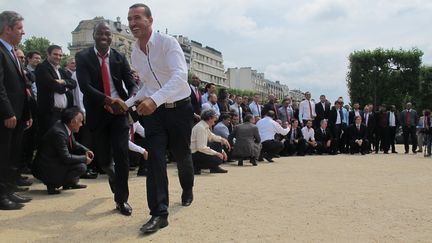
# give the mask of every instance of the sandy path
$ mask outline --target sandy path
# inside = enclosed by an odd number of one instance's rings
[[[130,203],[135,210],[130,218],[116,214],[105,175],[95,180],[81,180],[90,187],[84,190],[63,191],[60,195],[48,196],[42,184],[36,183],[27,194],[35,198],[23,210],[11,212],[0,211],[0,242],[131,242],[135,241],[150,242],[331,242],[432,242],[432,159],[426,159],[421,155],[379,155],[362,156],[314,156],[282,158],[271,164],[261,162],[256,168],[248,164],[240,168],[232,164],[224,165],[230,173],[217,175],[206,173],[196,177],[195,200],[190,208],[180,206],[181,190],[177,179],[175,166],[169,165],[171,212],[168,227],[153,235],[143,237],[139,232],[139,228],[148,218],[145,194],[145,178],[130,175]]]

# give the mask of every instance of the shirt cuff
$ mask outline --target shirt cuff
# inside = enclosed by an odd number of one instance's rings
[[[157,93],[154,94],[150,97],[155,103],[158,108],[161,104],[165,103],[165,100],[163,96]]]

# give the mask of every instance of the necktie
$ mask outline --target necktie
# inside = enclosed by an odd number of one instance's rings
[[[107,96],[111,96],[111,92],[110,85],[109,77],[107,64],[105,60],[109,54],[107,53],[103,56],[98,53],[97,55],[102,59],[101,68],[103,85],[104,93]]]
[[[286,106],[285,109],[287,118],[287,122],[290,123],[290,116],[288,110],[288,109]]]
[[[238,112],[240,123],[242,122],[242,116],[241,112],[240,105],[238,105]]]
[[[257,108],[258,116],[261,117],[261,114],[260,109],[258,103],[255,103]]]
[[[69,148],[72,149],[72,133],[71,133],[68,138]]]
[[[131,142],[135,143],[134,142],[134,137],[135,131],[134,133],[134,128],[133,123],[130,127],[130,136]]]
[[[322,129],[323,136],[324,135],[326,135],[326,133],[325,129]]]
[[[273,107],[275,111],[276,119],[279,119],[278,108],[277,110],[276,104],[273,104]]]
[[[369,113],[366,113],[365,124],[367,127],[368,125],[368,119]]]
[[[410,112],[409,109],[406,113],[406,126],[410,126]]]
[[[198,87],[195,87],[195,93],[197,101],[200,101],[200,97],[198,89]]]
[[[309,100],[307,100],[309,107],[310,116],[309,119],[312,119],[312,108],[311,104]]]
[[[360,131],[360,126],[357,126],[357,130]]]

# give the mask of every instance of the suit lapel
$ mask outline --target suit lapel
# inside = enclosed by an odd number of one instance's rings
[[[14,66],[17,72],[23,81],[25,81],[22,70],[20,70],[17,65],[16,62],[17,60],[15,61],[14,58],[10,52],[10,50],[6,50],[8,49],[2,44],[4,43],[0,42],[0,46],[3,51],[5,55],[9,57],[9,66]],[[20,68],[22,69],[22,67]]]

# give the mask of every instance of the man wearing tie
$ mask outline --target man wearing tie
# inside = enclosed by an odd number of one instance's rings
[[[191,77],[190,83],[191,93],[190,98],[191,96],[191,103],[193,107],[194,113],[194,122],[195,124],[200,121],[201,107],[202,109],[201,96],[199,91],[199,87],[201,80],[194,74],[192,74]]]
[[[366,125],[362,124],[362,120],[361,116],[355,116],[354,120],[354,124],[351,125],[348,130],[349,134],[350,148],[350,153],[352,154],[360,152],[362,155],[366,154],[367,150],[368,150],[369,146],[367,138],[367,130]]]
[[[237,96],[235,99],[236,102],[232,105],[230,106],[230,110],[233,110],[239,117],[239,122],[240,124],[243,123],[243,110],[241,106],[242,102],[242,98],[241,96]]]
[[[289,98],[284,98],[282,101],[282,105],[279,109],[279,118],[282,122],[283,124],[286,123],[291,124],[291,120],[294,119],[294,115],[293,110],[291,106],[291,99]]]
[[[331,110],[329,116],[329,122],[330,130],[331,130],[334,141],[335,150],[339,149],[340,148],[340,144],[341,134],[343,126],[343,113],[341,107],[341,102],[339,101],[335,101],[334,105]]]
[[[417,110],[412,109],[412,103],[408,102],[406,105],[406,109],[401,112],[400,117],[400,123],[402,127],[403,133],[403,137],[405,150],[405,154],[409,154],[409,138],[411,138],[412,146],[412,151],[415,155],[416,153],[417,145],[416,126],[418,122],[418,115],[416,111]]]
[[[261,117],[262,108],[261,107],[260,102],[261,96],[259,94],[255,94],[253,100],[249,105],[249,107],[253,116],[256,117]]]
[[[20,42],[24,34],[23,23],[23,19],[18,13],[11,11],[5,11],[0,14],[0,121],[1,119],[0,128],[0,210],[16,210],[24,207],[23,203],[31,199],[24,200],[17,198],[13,191],[16,189],[16,182],[19,178],[17,167],[19,161],[22,149],[21,144],[24,129],[32,126],[32,121],[28,101],[28,96],[31,92],[26,90],[26,79],[18,60],[17,60],[14,49]]]
[[[80,88],[83,94],[83,101],[87,115],[86,122],[92,134],[94,144],[95,158],[99,165],[108,175],[111,189],[114,194],[114,199],[116,203],[116,208],[122,214],[127,216],[132,214],[132,209],[128,203],[129,190],[128,187],[129,163],[128,140],[129,142],[129,126],[128,117],[114,101],[126,100],[136,93],[136,87],[132,76],[130,67],[125,56],[110,47],[112,40],[112,35],[109,25],[105,22],[100,22],[94,27],[93,38],[95,41],[95,46],[80,51],[76,56],[76,62],[77,66],[76,73]]]
[[[368,137],[369,143],[369,151],[367,152],[371,151],[371,145],[375,142],[374,135],[375,128],[376,124],[375,120],[375,116],[373,112],[373,107],[369,105],[366,105],[364,109],[363,118],[364,124],[367,128]]]
[[[391,147],[392,153],[397,153],[397,151],[395,149],[395,141],[396,131],[400,124],[399,123],[399,118],[397,114],[395,105],[391,105],[390,107],[390,111],[388,111],[389,130],[390,143]]]
[[[305,100],[301,101],[299,107],[299,119],[302,123],[302,126],[306,126],[307,121],[309,120],[313,121],[316,116],[315,109],[315,105],[313,101],[311,99],[311,94],[308,90],[306,93],[305,91]]]
[[[316,104],[315,103],[315,107],[316,117],[314,121],[316,123],[314,124],[315,128],[319,128],[321,120],[326,119],[328,119],[330,110],[331,103],[327,100],[325,95],[321,95],[320,98],[320,102]]]

